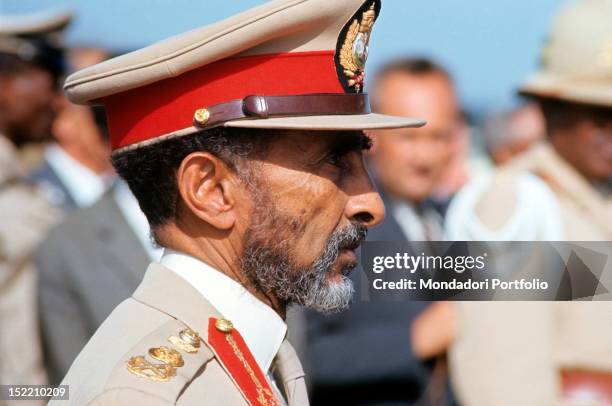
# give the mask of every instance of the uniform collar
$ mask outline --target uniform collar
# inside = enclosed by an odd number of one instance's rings
[[[573,201],[576,205],[584,210],[593,214],[594,218],[602,218],[607,219],[601,223],[608,231],[612,231],[612,229],[609,225],[611,220],[612,198],[606,198],[583,176],[568,162],[564,158],[559,155],[551,144],[547,142],[543,142],[533,148],[522,157],[522,161],[517,162],[522,163],[527,162],[527,166],[538,176],[544,180],[553,191],[557,194],[563,195]]]
[[[273,309],[262,302],[249,292],[240,284],[207,264],[189,255],[166,249],[160,263],[165,267],[171,270],[190,284],[225,318],[231,321],[240,333],[261,369],[266,374],[285,337],[287,330],[287,325]]]
[[[566,194],[579,202],[585,202],[589,204],[599,205],[604,204],[606,199],[600,194],[594,186],[567,161],[559,154],[551,144],[547,142],[543,142],[532,149],[532,158],[536,164],[536,171],[538,175],[542,176],[547,183],[556,190],[563,189]]]

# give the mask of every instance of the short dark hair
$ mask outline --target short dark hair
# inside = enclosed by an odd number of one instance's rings
[[[404,58],[396,59],[386,63],[378,70],[370,84],[370,89],[375,89],[384,79],[393,74],[404,74],[412,76],[426,76],[436,74],[445,78],[452,83],[452,78],[450,74],[443,66],[428,58],[422,57],[406,57]],[[375,107],[376,93],[372,100],[374,109]]]
[[[176,173],[184,158],[195,151],[208,152],[218,157],[248,183],[248,177],[251,175],[240,162],[248,158],[265,154],[270,141],[276,132],[265,130],[218,127],[193,134],[178,137],[113,154],[112,162],[118,174],[126,181],[137,200],[148,221],[154,236],[157,228],[176,218],[179,199],[179,194],[176,178]]]
[[[435,73],[441,74],[450,78],[448,71],[438,63],[430,59],[422,57],[408,57],[406,58],[397,59],[387,63],[380,69],[376,75],[376,78],[380,78],[393,73],[404,73],[417,76],[420,75],[425,75]]]
[[[32,55],[22,56],[15,53],[5,52],[0,52],[0,76],[9,77],[20,73],[29,69],[36,68],[41,69],[49,73],[56,86],[58,87],[65,73],[65,59],[63,50],[49,45],[44,41],[35,41],[33,40],[28,43],[33,50]]]
[[[16,56],[16,55],[0,52],[0,75],[5,76],[13,75],[18,72],[26,69],[31,65]]]

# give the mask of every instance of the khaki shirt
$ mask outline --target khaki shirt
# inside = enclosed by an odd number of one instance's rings
[[[175,273],[159,264],[153,263],[148,269],[143,281],[132,297],[120,304],[101,326],[74,362],[62,384],[69,385],[70,401],[54,401],[49,404],[92,405],[243,405],[248,404],[235,378],[235,369],[229,369],[221,362],[216,349],[209,341],[209,318],[221,318],[219,314],[194,287]],[[308,405],[304,374],[300,363],[291,345],[285,339],[273,364],[273,372],[289,406]],[[132,358],[141,356],[151,362],[150,350],[162,346],[174,348],[181,354],[184,364],[176,368],[176,373],[163,382],[139,376],[127,370]],[[194,352],[189,353],[174,345],[171,337],[177,337],[186,328],[198,333],[202,345]]]
[[[612,372],[612,302],[594,302],[459,302],[459,333],[449,353],[449,360],[454,388],[460,401],[469,406],[508,405],[536,406],[562,404],[559,372],[563,369],[575,369]],[[488,192],[482,195],[476,209],[482,212],[479,217],[486,226],[488,218],[499,225],[499,218],[495,219],[487,214],[505,212],[506,220],[513,217],[512,202],[518,200],[512,180],[524,171],[529,171],[543,181],[552,191],[558,205],[565,238],[569,241],[612,241],[612,201],[601,196],[590,184],[556,153],[550,145],[545,143],[537,146],[495,174]],[[521,236],[514,236],[519,241]]]
[[[38,189],[24,180],[23,171],[17,158],[17,153],[10,142],[0,135],[0,222],[0,384],[43,384],[46,380],[43,368],[37,313],[37,295],[36,291],[37,275],[32,264],[33,252],[51,226],[55,224],[62,214],[44,199]],[[22,401],[15,404],[27,404]]]

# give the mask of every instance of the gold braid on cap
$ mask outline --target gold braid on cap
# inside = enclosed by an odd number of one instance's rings
[[[344,75],[348,78],[347,85],[352,88],[358,93],[362,90],[365,73],[365,64],[368,54],[368,50],[370,35],[372,29],[376,18],[375,3],[372,3],[369,9],[362,13],[361,19],[354,19],[347,31],[345,39],[339,53],[339,62],[343,69]]]

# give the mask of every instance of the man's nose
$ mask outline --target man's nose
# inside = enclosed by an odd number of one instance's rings
[[[423,164],[428,164],[440,154],[440,147],[436,143],[429,139],[424,138],[412,143],[412,145],[410,146],[412,158],[416,163]]]
[[[373,227],[381,223],[385,215],[385,209],[383,201],[366,173],[365,175],[367,184],[363,185],[367,187],[361,190],[359,194],[355,194],[350,196],[345,209],[347,218],[364,225],[367,227]]]

